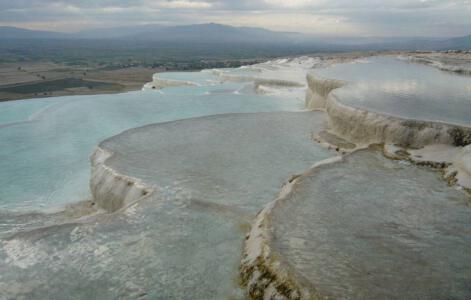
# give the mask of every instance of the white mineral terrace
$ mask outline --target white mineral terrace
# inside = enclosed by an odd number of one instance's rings
[[[469,250],[471,246],[470,231],[471,210],[469,206],[469,194],[451,189],[434,171],[386,159],[376,150],[361,150],[347,156],[340,162],[329,162],[318,165],[286,187],[278,199],[259,213],[246,242],[245,255],[242,261],[241,275],[252,298],[259,299],[432,299],[466,299],[470,297],[469,281],[471,267]]]
[[[471,213],[467,188],[471,188],[471,119],[468,79],[422,64],[409,64],[407,60],[388,57],[354,59],[339,56],[334,59],[306,57],[283,59],[235,69],[206,70],[201,72],[157,74],[141,91],[121,95],[53,99],[30,108],[28,102],[7,107],[18,115],[0,124],[0,137],[10,141],[19,135],[31,136],[29,147],[15,148],[13,142],[1,149],[16,161],[2,162],[12,176],[1,175],[13,183],[24,177],[24,193],[12,188],[1,191],[0,232],[0,299],[30,299],[63,298],[73,295],[74,299],[312,299],[328,297],[334,299],[470,299]],[[82,164],[94,147],[91,160],[90,195],[87,201],[76,204],[75,191],[83,189],[84,179],[74,182],[70,176],[90,170]],[[70,203],[63,212],[26,212],[18,209],[59,204]],[[453,76],[447,81],[428,87],[435,76]],[[48,144],[62,145],[54,149],[54,160],[48,165]],[[436,95],[426,106],[422,101],[429,93]],[[28,117],[20,113],[26,106],[32,114]],[[49,180],[39,176],[50,172]],[[373,77],[373,85],[364,84]]]
[[[307,77],[309,89],[306,94],[306,108],[327,111],[330,129],[316,138],[324,144],[334,141],[335,147],[351,153],[340,162],[336,159],[324,161],[286,185],[276,200],[265,207],[258,215],[247,238],[241,270],[241,276],[251,298],[258,299],[446,299],[450,298],[467,299],[471,294],[468,284],[471,275],[469,227],[471,218],[468,193],[462,191],[471,187],[470,127],[471,104],[469,79],[451,77],[443,82],[440,71],[403,64],[395,58],[375,58],[335,65],[311,72]],[[383,150],[355,150],[351,143],[363,147],[370,144],[385,144]],[[433,79],[423,80],[422,74],[431,72],[441,84],[435,84]],[[411,166],[408,162],[441,170],[441,175],[424,168]],[[444,87],[448,94],[444,94],[439,88],[452,82],[454,88]],[[398,162],[381,157],[381,152]],[[428,98],[430,90],[438,96]],[[449,187],[443,178],[451,185],[457,184],[454,189]],[[402,70],[393,75],[395,67]]]
[[[418,64],[411,64],[394,57],[377,57],[350,63],[333,65],[310,72],[307,77],[309,88],[306,94],[306,107],[313,109],[325,110],[328,116],[330,132],[358,145],[366,145],[378,143],[391,144],[407,149],[422,149],[427,155],[429,164],[434,165],[443,164],[443,167],[448,167],[448,176],[457,177],[464,188],[471,188],[469,145],[471,141],[471,77],[458,76]],[[423,158],[407,155],[398,158],[425,163]],[[430,152],[428,146],[434,146],[434,151]]]

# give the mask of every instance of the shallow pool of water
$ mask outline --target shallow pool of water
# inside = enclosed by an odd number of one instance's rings
[[[106,164],[123,174],[137,177],[156,190],[152,197],[118,214],[101,216],[92,222],[51,226],[21,233],[3,239],[0,250],[0,298],[15,299],[117,299],[243,299],[243,293],[238,284],[238,270],[243,239],[251,219],[265,204],[275,198],[283,184],[292,174],[302,172],[315,162],[334,155],[311,140],[311,135],[322,130],[324,119],[323,113],[298,112],[294,113],[266,113],[222,115],[151,125],[131,130],[103,142],[100,146],[116,154]]]
[[[293,194],[277,206],[272,217],[274,236],[273,244],[276,251],[323,295],[333,299],[469,299],[471,295],[470,279],[471,275],[471,208],[469,204],[469,195],[448,186],[440,177],[440,173],[401,162],[388,160],[378,153],[371,151],[362,151],[352,155],[342,162],[322,167],[305,178],[296,186]]]
[[[395,116],[412,119],[435,121],[467,126],[471,126],[471,77],[459,75],[439,70],[433,67],[415,63],[392,57],[374,57],[350,63],[337,64],[326,68],[315,70],[314,73],[322,77],[347,81],[347,85],[332,92],[342,103],[358,108]]]
[[[255,94],[252,89],[245,88],[243,93],[235,93],[246,85],[236,83],[216,84],[207,79],[218,79],[205,71],[193,73],[172,73],[164,76],[183,79],[187,76],[189,80],[199,80],[202,86],[171,88],[166,95],[166,89],[159,91],[152,90],[131,92],[122,94],[58,97],[47,99],[35,99],[0,103],[0,185],[0,209],[19,210],[31,210],[57,208],[65,204],[89,198],[88,182],[90,177],[89,156],[99,142],[124,130],[147,124],[221,113],[271,111],[298,110],[303,107],[300,100]]]

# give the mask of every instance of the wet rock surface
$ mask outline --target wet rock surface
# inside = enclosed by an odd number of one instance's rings
[[[272,231],[270,247],[300,278],[304,278],[323,296],[338,299],[468,299],[471,295],[471,289],[469,285],[471,255],[467,249],[471,248],[470,232],[471,208],[467,202],[469,195],[449,187],[440,177],[438,173],[422,167],[411,166],[400,161],[391,161],[370,150],[364,150],[347,157],[342,162],[324,166],[299,179],[290,194],[278,201],[269,216]]]
[[[79,223],[75,222],[44,227],[2,237],[0,251],[0,299],[47,299],[51,298],[86,299],[92,298],[107,299],[125,298],[150,299],[207,299],[244,298],[244,293],[238,286],[238,269],[244,236],[250,222],[259,209],[275,197],[283,183],[293,174],[301,172],[318,160],[335,155],[311,141],[311,135],[323,129],[324,117],[321,113],[266,113],[222,115],[151,125],[131,130],[102,142],[100,147],[113,154],[100,161],[113,171],[97,178],[95,184],[101,187],[100,197],[112,192],[114,201],[119,201],[115,188],[123,192],[129,187],[127,179],[138,178],[139,182],[152,190],[147,197],[126,207],[122,207],[112,214],[103,214]]]

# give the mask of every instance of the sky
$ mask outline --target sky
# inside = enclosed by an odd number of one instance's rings
[[[451,37],[471,34],[471,0],[315,0],[133,0],[0,0],[0,26],[15,26],[24,28],[70,32],[80,31],[84,29],[151,24],[172,25],[182,25],[214,22],[228,25],[260,27],[278,31],[291,31],[307,33],[322,36],[378,36],[387,37],[398,36]]]

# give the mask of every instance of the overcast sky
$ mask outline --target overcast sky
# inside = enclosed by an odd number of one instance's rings
[[[35,29],[62,31],[74,31],[97,27],[127,26],[153,23],[165,25],[178,25],[213,22],[231,25],[261,27],[282,31],[296,31],[319,35],[344,36],[455,36],[471,34],[471,0],[193,0],[39,0],[0,0],[0,24]]]

